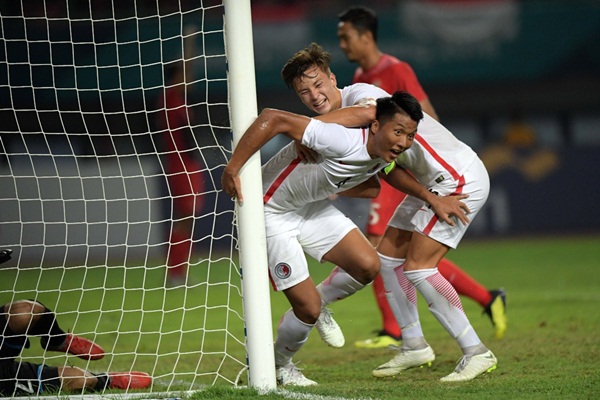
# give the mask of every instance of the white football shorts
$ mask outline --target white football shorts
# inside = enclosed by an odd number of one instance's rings
[[[389,222],[388,226],[407,231],[416,231],[450,247],[455,249],[466,232],[468,226],[459,221],[456,217],[452,217],[455,222],[455,226],[451,226],[439,219],[430,207],[421,200],[411,196],[406,196],[404,200],[400,203]],[[433,185],[428,189],[442,196],[453,194],[469,194],[468,198],[462,200],[470,210],[468,217],[471,223],[485,203],[489,194],[490,184],[488,173],[480,159],[476,159],[458,181],[444,176],[442,181]]]
[[[309,272],[305,253],[321,262],[323,256],[337,244],[353,229],[359,229],[353,222],[327,200],[323,200],[315,203],[311,203],[292,215],[288,213],[278,215],[270,214],[267,220],[266,228],[267,234],[267,247],[270,279],[274,290],[279,291],[289,288],[309,278]],[[269,236],[270,226],[278,233]],[[281,229],[284,224],[289,225],[287,229]]]

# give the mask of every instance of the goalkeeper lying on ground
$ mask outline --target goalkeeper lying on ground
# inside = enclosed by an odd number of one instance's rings
[[[148,374],[141,372],[116,372],[92,373],[73,366],[54,367],[43,364],[36,364],[15,360],[24,348],[28,348],[30,344],[28,335],[41,336],[40,343],[46,351],[66,352],[86,360],[96,360],[104,357],[104,351],[100,346],[85,338],[69,333],[65,333],[59,326],[54,313],[39,302],[31,300],[17,300],[0,306],[0,396],[38,395],[63,391],[81,391],[85,389],[93,391],[102,391],[107,388],[112,389],[134,389],[145,388],[151,385],[152,379]],[[0,264],[11,259],[11,250],[0,250]]]

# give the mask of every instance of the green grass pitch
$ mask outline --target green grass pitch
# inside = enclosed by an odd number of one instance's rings
[[[307,377],[319,382],[319,386],[308,388],[288,388],[283,392],[264,395],[265,399],[295,398],[342,399],[585,399],[600,398],[600,236],[579,236],[536,239],[526,238],[486,241],[466,241],[447,256],[488,288],[504,287],[507,291],[509,327],[504,340],[495,340],[490,320],[481,314],[481,307],[468,298],[462,299],[466,313],[480,337],[498,358],[498,370],[467,383],[443,384],[438,379],[451,372],[460,356],[460,349],[419,300],[422,324],[428,341],[437,354],[432,367],[409,370],[395,378],[377,379],[371,376],[371,370],[395,355],[389,350],[354,349],[353,342],[366,337],[381,326],[371,287],[331,307],[346,336],[346,345],[341,349],[328,348],[313,330],[307,343],[295,358]],[[89,366],[97,369],[126,366],[133,360],[136,369],[151,371],[166,378],[172,369],[204,372],[199,365],[198,348],[203,350],[202,365],[212,368],[222,360],[223,341],[231,341],[229,349],[237,357],[244,358],[244,346],[235,339],[242,328],[239,294],[234,288],[214,286],[207,291],[204,285],[189,290],[167,291],[158,289],[165,273],[159,268],[144,271],[104,268],[76,269],[20,270],[16,287],[20,299],[36,295],[26,287],[36,285],[41,290],[37,295],[41,301],[79,304],[79,313],[66,313],[60,323],[77,331],[99,331],[97,339],[108,350],[135,349],[140,355],[130,353]],[[252,398],[257,394],[251,389],[231,389],[227,381],[208,374],[196,382],[217,385],[191,396],[195,398]],[[228,268],[211,268],[211,274],[205,274],[200,264],[192,272],[197,280],[215,283],[230,278]],[[273,327],[289,306],[283,294],[272,292]],[[12,283],[16,277],[14,270],[2,270],[2,300],[7,301],[12,295]],[[328,275],[332,265],[312,262],[311,273],[314,281],[319,282]],[[224,376],[231,380],[240,367],[238,363],[227,358],[229,364],[222,367]],[[93,307],[103,298],[105,310],[98,323],[99,314]],[[117,282],[126,282],[126,286],[140,289],[125,293],[117,287]],[[141,313],[142,309],[153,309],[163,304],[166,312]],[[227,315],[230,333],[218,329]],[[127,330],[140,325],[148,331],[141,334]],[[63,292],[59,295],[52,290],[62,281]],[[177,355],[178,349],[192,349],[189,354]],[[227,297],[231,300],[231,309],[222,307]],[[162,337],[156,333],[161,323],[165,326]],[[29,351],[31,356],[40,351],[35,345]],[[99,288],[103,285],[113,289],[106,291]],[[183,315],[183,303],[189,310]],[[187,333],[177,333],[181,326]]]

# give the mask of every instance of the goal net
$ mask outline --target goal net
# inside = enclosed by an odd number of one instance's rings
[[[144,371],[154,377],[150,392],[197,390],[207,385],[234,385],[247,366],[243,292],[237,250],[238,244],[234,203],[220,192],[220,176],[232,148],[228,100],[228,64],[224,34],[224,7],[220,1],[73,1],[31,2],[12,1],[0,3],[0,250],[12,249],[12,259],[0,265],[1,304],[23,299],[36,299],[54,312],[61,329],[89,339],[102,346],[106,354],[101,360],[87,361],[68,354],[43,350],[37,336],[30,337],[31,346],[22,351],[18,360],[55,366],[76,366],[92,372]]]

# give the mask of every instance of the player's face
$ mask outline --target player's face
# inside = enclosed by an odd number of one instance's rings
[[[354,62],[358,61],[362,57],[367,39],[366,35],[360,35],[358,31],[354,27],[352,23],[340,21],[338,25],[338,29],[337,33],[339,42],[340,49],[344,52],[348,60]]]
[[[418,123],[414,121],[407,115],[396,113],[394,117],[383,124],[376,120],[372,123],[371,130],[371,139],[368,144],[369,148],[369,154],[372,156],[377,156],[389,162],[393,161],[402,153],[407,150],[412,146],[417,129]]]
[[[294,87],[303,104],[313,111],[318,114],[324,114],[337,109],[341,108],[341,94],[337,87],[336,77],[333,73],[328,74],[316,66],[308,69],[302,77],[294,79]]]

